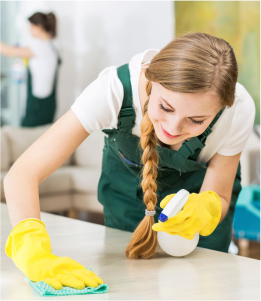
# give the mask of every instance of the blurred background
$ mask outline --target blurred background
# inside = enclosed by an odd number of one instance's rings
[[[66,2],[44,1],[36,1],[6,2],[1,3],[2,8],[1,25],[1,40],[7,44],[18,45],[25,47],[30,44],[32,38],[29,29],[29,22],[27,18],[37,11],[46,13],[53,12],[57,18],[57,33],[56,44],[60,51],[63,61],[59,71],[58,86],[58,105],[55,120],[62,116],[70,107],[74,101],[89,83],[96,79],[99,73],[105,68],[112,65],[118,66],[127,62],[136,54],[150,48],[162,48],[173,39],[175,30],[174,17],[174,5],[172,1],[163,3],[157,2],[119,2],[115,1],[103,2],[90,1],[86,2],[70,1]],[[18,125],[22,113],[20,108],[26,97],[23,92],[25,88],[25,81],[19,85],[9,82],[10,87],[6,87],[6,101],[2,94],[2,123],[7,124]],[[2,71],[4,76],[8,76],[15,59],[2,56]],[[14,94],[9,96],[10,90]]]
[[[256,114],[255,125],[240,159],[242,168],[242,190],[239,196],[234,218],[233,237],[229,252],[235,254],[260,259],[260,1],[252,1],[110,1],[106,2],[84,1],[1,1],[1,41],[6,45],[25,48],[30,47],[36,38],[32,36],[28,18],[38,11],[44,14],[54,13],[56,20],[56,35],[52,40],[62,62],[57,72],[56,95],[56,107],[53,121],[27,127],[21,126],[21,120],[25,115],[28,92],[28,68],[30,68],[30,60],[1,54],[1,182],[12,165],[27,148],[36,140],[58,119],[66,112],[81,93],[98,75],[105,68],[112,65],[119,66],[128,62],[136,54],[151,48],[161,49],[176,37],[188,32],[204,32],[225,39],[233,48],[237,59],[239,71],[238,82],[242,84],[253,98],[256,106]],[[103,133],[95,131],[58,170],[40,184],[39,189],[41,210],[97,223],[104,224],[101,204],[97,200],[97,186],[100,174],[103,143]],[[1,202],[5,202],[3,187],[1,193]],[[39,72],[44,72],[40,67]]]

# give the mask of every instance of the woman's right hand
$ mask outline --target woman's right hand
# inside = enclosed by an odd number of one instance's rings
[[[46,230],[45,225],[41,220],[34,218],[30,218],[24,220],[17,224],[11,232],[7,240],[5,247],[6,254],[11,258],[19,269],[32,281],[38,282],[43,281],[47,283],[55,289],[61,289],[63,285],[77,289],[82,289],[86,286],[95,288],[104,283],[102,279],[98,277],[95,273],[87,269],[82,265],[68,257],[59,257],[51,253],[51,247],[50,238]]]

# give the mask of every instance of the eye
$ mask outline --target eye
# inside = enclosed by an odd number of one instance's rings
[[[169,110],[163,107],[161,103],[159,105],[160,109],[164,110],[166,112],[172,112],[172,110]]]
[[[173,111],[168,109],[166,109],[160,102],[159,107],[159,108],[166,112],[170,113],[171,112]],[[204,121],[197,121],[193,119],[190,119],[192,123],[199,125],[202,125]]]
[[[199,125],[203,124],[204,121],[198,121],[191,119],[192,123]]]

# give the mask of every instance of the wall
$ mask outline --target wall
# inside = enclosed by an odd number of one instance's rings
[[[59,22],[58,29],[59,36],[57,40],[61,46],[61,54],[63,58],[63,62],[60,71],[58,94],[58,108],[56,116],[56,120],[68,110],[73,102],[90,82],[94,80],[103,69],[109,66],[114,65],[118,66],[129,61],[132,56],[149,48],[162,48],[174,38],[174,17],[173,2],[165,1],[161,2],[157,1],[130,1],[122,2],[112,1],[106,2],[92,1],[82,2],[76,1],[72,2],[34,1],[23,1],[19,3],[21,8],[17,21],[17,27],[20,32],[21,42],[25,45],[30,40],[29,27],[29,22],[25,20],[32,14],[37,11],[41,11],[46,13],[52,11],[56,14]]]
[[[17,58],[4,56],[1,56],[1,125],[8,124],[15,126],[19,126],[19,120],[21,104],[22,101],[25,97],[25,87],[24,80],[18,83],[12,79],[11,75],[12,73],[12,68],[17,62]],[[1,40],[8,45],[16,45],[19,39],[18,33],[16,29],[16,25],[13,21],[15,18],[19,10],[19,2],[15,1],[8,2],[3,0],[1,3]],[[22,61],[19,58],[18,61]]]
[[[250,94],[255,102],[256,108],[256,115],[255,124],[260,124],[260,1],[175,1],[176,19],[176,37],[188,31],[198,32],[204,32],[224,39],[231,45],[235,53],[238,65],[238,82],[242,84]]]

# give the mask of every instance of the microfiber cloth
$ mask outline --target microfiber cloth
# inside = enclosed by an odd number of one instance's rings
[[[69,287],[63,286],[63,288],[59,290],[57,290],[52,287],[43,281],[37,282],[35,282],[31,281],[27,276],[25,279],[40,295],[45,296],[63,296],[74,295],[95,294],[101,294],[107,292],[108,288],[108,285],[104,283],[100,285],[96,288],[90,287],[86,287],[83,289],[76,289]],[[86,268],[90,270],[92,269]]]

